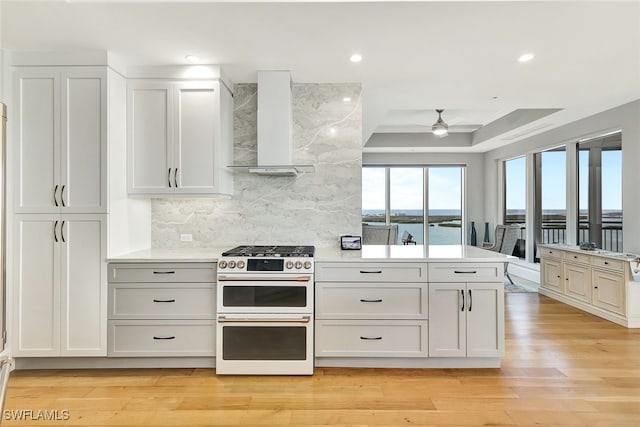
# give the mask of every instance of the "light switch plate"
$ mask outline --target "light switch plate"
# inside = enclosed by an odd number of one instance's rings
[[[181,234],[180,236],[180,240],[183,242],[191,242],[193,241],[192,234]]]

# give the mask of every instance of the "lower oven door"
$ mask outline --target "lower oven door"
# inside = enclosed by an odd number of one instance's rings
[[[313,375],[313,315],[307,314],[232,315],[218,315],[216,335],[216,374],[285,375]]]
[[[312,313],[314,305],[313,275],[248,276],[244,274],[236,275],[218,275],[217,313]]]

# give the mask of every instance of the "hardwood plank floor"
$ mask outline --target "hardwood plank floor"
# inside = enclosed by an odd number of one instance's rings
[[[19,371],[11,374],[5,410],[57,411],[60,419],[68,412],[68,420],[49,421],[39,420],[17,421],[8,419],[4,413],[2,426],[25,425],[127,426],[288,425],[302,426],[337,425],[361,426],[373,425],[475,426],[480,425],[525,426],[640,426],[640,330],[627,329],[534,293],[506,293],[506,353],[501,369],[364,369],[318,368],[314,377],[218,377],[209,369],[174,369]]]

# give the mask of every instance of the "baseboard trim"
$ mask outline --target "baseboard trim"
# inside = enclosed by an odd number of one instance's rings
[[[17,370],[38,369],[115,369],[138,368],[215,368],[215,357],[179,357],[171,358],[157,357],[151,358],[147,357],[133,358],[92,358],[88,357],[84,358],[58,358],[54,357],[48,358],[41,357],[37,358],[19,357],[15,359],[15,366]]]

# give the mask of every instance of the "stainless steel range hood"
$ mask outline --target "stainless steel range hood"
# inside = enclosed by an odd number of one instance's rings
[[[291,78],[289,71],[258,71],[257,116],[257,165],[235,165],[231,167],[235,170],[241,170],[256,174],[276,176],[295,176],[303,172],[314,172],[314,165],[292,165],[293,157],[292,128],[292,101]]]

